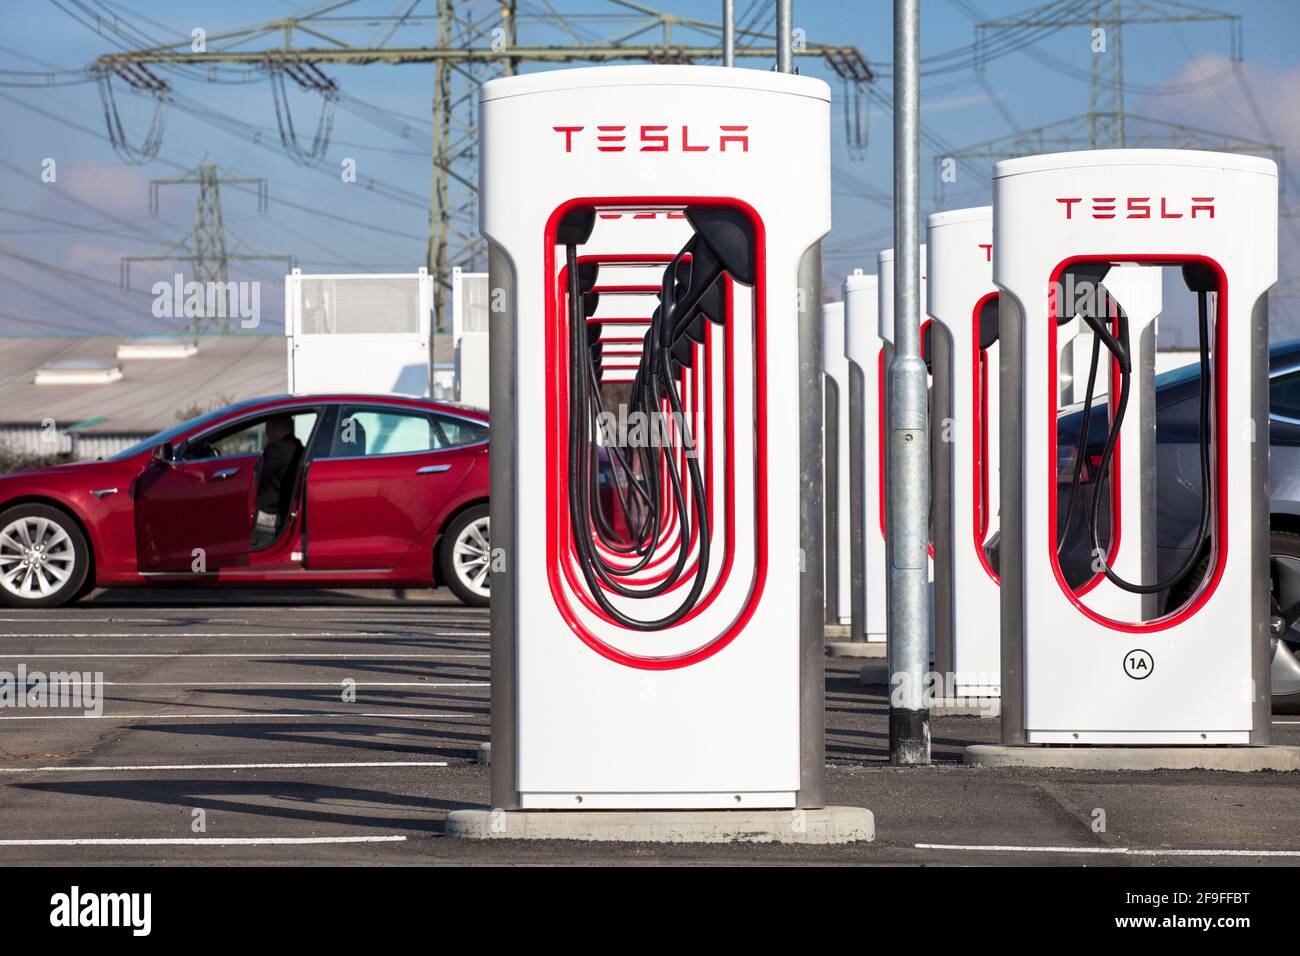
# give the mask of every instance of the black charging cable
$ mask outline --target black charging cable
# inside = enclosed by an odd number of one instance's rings
[[[1064,546],[1073,518],[1076,500],[1080,490],[1101,349],[1105,348],[1119,367],[1119,392],[1107,431],[1091,498],[1084,510],[1088,539],[1092,545],[1095,564],[1109,581],[1121,589],[1134,594],[1153,594],[1166,591],[1186,578],[1194,569],[1209,538],[1216,499],[1210,466],[1213,423],[1211,413],[1211,366],[1209,316],[1209,294],[1217,291],[1217,279],[1203,267],[1184,266],[1184,280],[1198,296],[1199,374],[1199,419],[1198,452],[1202,488],[1201,505],[1197,534],[1187,556],[1167,578],[1148,584],[1130,582],[1114,571],[1107,562],[1107,549],[1101,546],[1098,516],[1110,477],[1113,459],[1129,403],[1132,367],[1127,314],[1102,286],[1100,299],[1114,315],[1117,327],[1116,334],[1111,333],[1100,318],[1090,313],[1081,313],[1080,317],[1093,330],[1094,338],[1089,373],[1078,438],[1065,522],[1058,536],[1058,555]]]

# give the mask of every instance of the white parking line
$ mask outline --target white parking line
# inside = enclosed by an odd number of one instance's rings
[[[18,847],[65,846],[166,846],[172,845],[197,846],[211,845],[216,846],[303,845],[322,844],[406,842],[406,835],[383,835],[379,836],[300,837],[216,837],[194,838],[69,838],[47,839],[0,839],[0,846]]]
[[[196,623],[211,624],[266,624],[266,618],[209,618],[200,614],[188,615],[172,618],[135,618],[127,617],[101,618],[45,618],[38,614],[30,614],[20,618],[0,618],[0,623],[9,624],[173,624],[182,623],[191,618],[202,618]],[[487,618],[439,618],[429,623],[442,624],[486,624]],[[356,624],[355,615],[339,615],[339,624]],[[294,613],[296,618],[303,611],[295,606]],[[317,622],[323,623],[320,617],[316,617]]]
[[[15,721],[112,719],[117,720],[193,720],[216,719],[345,719],[368,718],[398,718],[416,720],[461,719],[477,719],[482,715],[474,714],[415,714],[400,712],[361,712],[355,713],[339,712],[266,713],[242,712],[240,713],[193,714],[48,714],[25,716],[0,716],[0,720]]]
[[[129,638],[138,639],[142,637],[190,638],[318,638],[322,637],[341,638],[408,637],[490,637],[485,631],[433,631],[413,628],[403,631],[369,631],[361,632],[329,631],[307,632],[266,632],[258,633],[236,632],[184,632],[168,631],[152,634],[132,632],[6,633],[0,635],[7,639],[94,638]]]
[[[327,687],[338,688],[344,684],[343,680],[304,682],[239,681],[204,682],[200,681],[147,682],[83,681],[61,682],[59,686],[152,687],[185,687],[189,688],[208,687]],[[413,687],[436,688],[473,687],[489,687],[491,682],[427,682],[423,681],[389,682],[352,681],[352,687]]]
[[[1096,855],[1119,855],[1153,857],[1168,856],[1191,857],[1277,857],[1300,858],[1300,850],[1274,850],[1233,848],[1217,849],[1197,849],[1106,847],[1032,846],[1012,845],[974,845],[918,843],[913,846],[919,849],[976,851],[984,852],[1058,853]]]
[[[359,661],[382,659],[428,659],[441,660],[491,657],[488,653],[468,653],[448,654],[426,653],[307,653],[303,652],[281,653],[272,651],[259,653],[207,652],[100,653],[47,654],[42,652],[23,654],[0,654],[0,659],[106,659],[129,658],[232,658],[255,659],[285,658],[308,659],[331,659],[344,658]]]
[[[191,764],[52,766],[28,767],[0,767],[0,773],[23,773],[142,772],[271,769],[315,769],[439,767],[447,767],[449,763],[442,761],[369,761],[365,762],[321,762],[265,763]]]

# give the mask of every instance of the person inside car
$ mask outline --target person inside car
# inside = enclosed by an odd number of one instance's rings
[[[267,420],[265,430],[267,442],[260,459],[257,472],[256,513],[253,531],[253,543],[255,547],[267,544],[276,536],[287,492],[292,488],[296,464],[301,458],[303,446],[294,434],[293,417],[288,415],[277,415]]]

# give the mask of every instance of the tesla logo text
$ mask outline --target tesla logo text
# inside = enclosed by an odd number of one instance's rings
[[[1103,220],[1120,218],[1129,219],[1148,219],[1215,218],[1214,196],[1191,197],[1189,202],[1172,201],[1167,197],[1136,196],[1132,197],[1058,197],[1056,201],[1064,208],[1066,220],[1075,218],[1076,207],[1082,204],[1080,215],[1090,214],[1093,219]]]
[[[585,143],[601,152],[622,152],[632,148],[641,152],[684,152],[733,151],[748,152],[749,146],[748,125],[719,125],[716,132],[705,132],[686,126],[672,126],[664,124],[633,127],[623,125],[596,125],[590,133],[587,126],[556,126],[552,129],[563,136],[565,153],[572,153],[576,145]]]
[[[979,244],[979,248],[984,251],[986,261],[991,263],[992,253],[992,244]]]

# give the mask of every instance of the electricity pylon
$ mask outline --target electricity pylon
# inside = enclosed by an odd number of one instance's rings
[[[209,287],[208,283],[218,283],[223,289],[229,280],[229,262],[234,261],[285,260],[293,269],[294,257],[283,254],[264,254],[255,252],[234,236],[229,237],[224,225],[220,194],[220,185],[253,185],[257,187],[259,212],[265,212],[267,204],[266,180],[260,178],[238,177],[222,173],[212,160],[205,159],[196,170],[177,177],[150,180],[150,214],[157,215],[159,187],[170,185],[194,185],[198,187],[194,227],[191,233],[158,254],[125,256],[121,260],[121,286],[130,288],[130,267],[133,262],[168,262],[185,261],[190,264],[190,279]],[[205,332],[230,332],[230,317],[225,309],[221,314],[214,316],[204,314],[190,317],[189,332],[194,339]]]
[[[265,75],[271,80],[281,138],[288,153],[298,162],[311,165],[325,156],[334,106],[377,120],[372,106],[348,97],[321,66],[424,63],[436,65],[432,110],[432,183],[426,265],[435,278],[435,311],[440,329],[446,325],[445,305],[452,264],[481,269],[485,250],[477,229],[477,90],[486,79],[517,72],[525,64],[636,62],[677,63],[721,60],[721,24],[662,13],[631,0],[608,0],[626,13],[560,16],[549,2],[542,2],[543,13],[526,16],[531,31],[561,34],[567,43],[552,45],[520,45],[517,0],[423,0],[428,13],[417,12],[418,0],[398,16],[368,16],[340,13],[358,0],[327,0],[293,16],[206,36],[200,51],[190,35],[177,42],[100,56],[90,68],[99,76],[108,126],[127,158],[133,161],[159,149],[162,122],[157,116],[142,147],[126,145],[110,88],[114,77],[155,98],[156,112],[164,110],[173,88],[160,72],[213,81],[249,82]],[[794,45],[795,56],[822,58],[843,84],[861,115],[867,107],[863,89],[875,76],[855,46],[801,41]],[[302,91],[321,95],[322,109],[312,145],[299,146],[283,89],[286,76]],[[761,31],[738,29],[736,56],[776,61],[775,37]],[[865,115],[845,116],[851,156],[865,152]],[[397,33],[414,29],[434,39],[430,45],[403,46],[392,43]],[[365,42],[351,42],[345,34],[363,28],[368,31]],[[683,33],[696,42],[682,43]],[[605,33],[618,20],[616,32]]]
[[[1121,41],[1125,26],[1228,22],[1231,36],[1231,58],[1234,68],[1241,58],[1241,17],[1176,0],[1087,0],[1066,4],[1056,0],[1031,10],[976,24],[976,68],[983,69],[981,50],[999,32],[1090,27],[1092,56],[1089,72],[1089,110],[1085,113],[970,146],[956,152],[956,157],[992,162],[1024,155],[1071,150],[1127,147],[1205,149],[1270,156],[1281,163],[1281,149],[1275,145],[1127,112],[1123,98],[1126,89]],[[1045,66],[1080,74],[1051,57],[1030,47],[1024,51]],[[945,180],[940,171],[937,191],[942,198]],[[1214,80],[1191,82],[1189,89],[1207,85]],[[942,171],[944,157],[937,157],[936,166]]]

